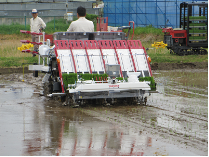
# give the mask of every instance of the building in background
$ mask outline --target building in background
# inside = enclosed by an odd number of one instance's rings
[[[149,26],[151,25],[157,28],[171,27],[175,28],[179,27],[180,19],[180,3],[185,2],[196,2],[200,0],[193,1],[195,0],[183,0],[185,1],[179,0],[103,0],[104,4],[103,13],[104,11],[104,17],[108,17],[108,25],[113,26],[122,26],[127,25],[130,21],[134,21],[135,23],[135,27],[141,26],[139,27]],[[200,1],[204,1],[206,0],[202,0]]]
[[[26,23],[29,23],[29,19],[31,18],[31,10],[34,8],[38,9],[39,15],[46,23],[54,19],[55,18],[64,18],[64,14],[67,19],[70,17],[72,20],[72,16],[78,17],[77,16],[76,12],[77,8],[77,7],[82,6],[86,8],[88,14],[94,14],[99,15],[99,9],[92,9],[92,4],[96,2],[96,0],[45,0],[0,0],[0,25],[4,24],[8,25],[13,23],[17,23],[21,24],[26,25]],[[65,15],[67,11],[68,15]],[[67,17],[66,16],[70,15]]]

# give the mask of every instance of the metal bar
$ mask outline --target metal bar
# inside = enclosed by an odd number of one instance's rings
[[[104,66],[104,71],[106,71],[105,62],[101,48],[102,47],[99,47],[102,58]]]
[[[176,26],[175,26],[177,29],[177,0],[176,1]]]
[[[158,27],[158,19],[157,16],[158,18],[157,9],[157,0],[156,1],[156,17],[157,29]]]
[[[55,15],[54,17],[54,32],[55,30]]]
[[[64,87],[62,75],[60,64],[60,62],[57,62],[58,66],[59,75],[61,84],[62,92],[62,93],[66,92],[64,90]],[[55,54],[58,59],[58,55],[56,47],[55,49]]]
[[[116,26],[116,0],[115,1],[115,28]]]
[[[149,69],[150,75],[152,78],[152,73],[150,63],[148,61],[147,54],[145,48],[143,46],[143,48],[147,62]]]
[[[165,14],[164,12],[165,20],[165,29],[166,27],[166,0],[165,1]]]
[[[114,46],[114,48],[117,60],[119,65],[120,65],[120,69],[121,77],[123,77],[123,76],[120,63],[118,55],[116,50],[116,46]]]
[[[134,71],[137,72],[136,67],[134,60],[133,55],[129,46],[129,51],[131,56],[134,68]]]
[[[147,4],[146,0],[145,1],[145,25],[147,25],[147,21],[146,10],[146,2]]]
[[[72,50],[72,45],[69,40],[70,49],[72,57],[74,67],[75,71],[76,74],[77,72],[75,63],[74,56]]]
[[[88,53],[86,48],[85,46],[85,50],[88,62],[90,71],[90,72],[92,75],[92,71],[90,62]]]
[[[25,17],[25,31],[26,29],[26,15]]]

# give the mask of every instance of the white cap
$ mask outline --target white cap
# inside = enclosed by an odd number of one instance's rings
[[[32,13],[38,13],[37,9],[32,9]]]

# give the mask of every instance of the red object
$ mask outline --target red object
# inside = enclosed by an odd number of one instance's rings
[[[37,33],[28,31],[22,30],[19,31],[22,33],[23,33],[35,35],[44,35],[41,33]]]
[[[20,42],[25,43],[30,43],[36,45],[42,45],[42,42],[32,42],[28,40],[20,40]]]
[[[101,49],[102,49],[99,43],[98,41],[98,43],[99,47],[102,58],[104,66],[104,70],[106,71],[105,61],[103,57],[103,54]]]
[[[120,63],[117,52],[113,43],[111,40],[99,40],[98,43],[99,41],[99,45],[101,49],[114,49],[115,51],[116,57],[118,61],[119,66],[120,64]],[[122,71],[120,66],[120,69],[121,77],[123,77]]]
[[[21,34],[22,33],[30,34],[30,31],[20,30]]]
[[[113,40],[113,43],[116,49],[128,49],[128,45],[126,40]]]
[[[128,40],[127,43],[128,41],[128,45],[130,49],[143,49],[142,45],[140,40]]]
[[[97,41],[98,40],[84,40],[84,44],[86,49],[99,49],[99,45]]]
[[[71,49],[85,49],[85,47],[82,40],[69,40],[69,45]]]
[[[30,43],[30,41],[28,40],[20,40],[20,42],[25,43]]]
[[[136,68],[135,62],[133,56],[132,51],[131,53],[131,49],[142,49],[143,48],[141,43],[140,40],[128,40],[128,42],[127,40],[128,44],[131,56],[134,68],[135,72],[137,71]]]
[[[30,32],[30,34],[35,35],[44,35],[41,33]]]
[[[91,66],[88,54],[85,48],[85,46],[82,40],[69,40],[69,43],[71,50],[72,53],[72,49],[85,49],[85,50],[87,57],[88,63],[89,65],[90,73],[92,73]]]
[[[59,156],[61,152],[62,144],[63,135],[64,131],[65,122],[65,118],[64,120],[63,118],[62,125],[59,138],[59,143],[56,156]]]
[[[111,40],[100,40],[98,41],[99,43],[99,47],[102,49],[114,49],[114,46]]]
[[[96,31],[107,31],[108,25],[108,17],[103,17],[101,18],[97,18],[97,27]]]
[[[85,50],[87,57],[88,62],[90,71],[90,74],[92,74],[92,71],[90,62],[88,53],[86,47]]]
[[[23,53],[29,53],[34,54],[38,54],[38,52],[36,51],[32,51],[28,49],[26,50],[22,50]]]
[[[30,42],[31,44],[38,45],[42,45],[44,43],[40,42]]]
[[[174,38],[175,40],[175,38],[179,39],[180,38],[186,38],[186,46],[187,44],[187,30],[173,30],[173,28],[163,28],[162,31],[165,35],[171,35],[173,39]]]
[[[133,22],[133,32],[131,40],[133,39],[134,33],[134,21],[129,21],[129,27],[131,22],[132,24]]]
[[[30,50],[26,49],[28,50],[22,50],[22,52],[26,53],[24,52],[29,53],[32,51]]]
[[[62,75],[60,64],[60,63],[56,63],[58,64],[58,68],[60,80],[61,83],[62,93],[66,92],[64,90],[63,80]],[[56,47],[55,49],[55,54],[58,59],[58,55]]]
[[[69,45],[68,40],[56,40],[54,41],[55,47],[55,52],[57,58],[58,56],[57,49],[69,49]],[[60,63],[58,63],[58,69],[61,82],[62,91],[64,94],[64,87],[63,83],[62,74],[61,70]],[[77,73],[75,63],[73,53],[71,48],[71,53],[73,61],[75,72],[76,73]]]
[[[132,60],[135,72],[136,72],[135,62],[134,61],[132,53],[128,45],[126,40],[114,40],[113,42],[116,49],[129,49],[129,50]]]
[[[70,48],[69,45],[68,40],[55,40],[54,42],[56,50],[57,49],[69,49]]]
[[[120,65],[120,63],[118,55],[116,48],[116,46],[114,46],[114,48],[117,60],[119,65]],[[121,65],[120,68],[121,77],[123,77],[123,72],[122,74]],[[115,41],[116,43],[118,42],[116,41]],[[113,43],[113,45],[114,45],[114,44]]]
[[[32,54],[38,54],[38,52],[37,51],[33,51]]]
[[[147,54],[145,48],[143,46],[143,48],[146,58],[149,69],[151,77],[152,77],[152,73],[150,64],[148,60]]]
[[[51,35],[45,34],[45,41],[47,41],[47,39],[50,39],[50,45],[53,46],[53,42],[54,44],[53,39],[53,35]]]

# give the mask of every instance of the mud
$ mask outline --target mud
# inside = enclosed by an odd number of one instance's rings
[[[185,69],[208,69],[208,62],[195,62],[193,63],[152,63],[151,65],[151,69],[154,70],[168,70]],[[1,74],[5,74],[22,73],[23,72],[23,68],[19,67],[20,68],[0,68],[0,76]],[[24,67],[24,73],[30,73],[32,72],[28,70],[28,67]]]
[[[155,63],[151,64],[151,69],[154,70],[169,70],[184,69],[207,69],[208,67],[208,62],[196,62],[192,63]]]
[[[30,74],[25,74],[23,79],[22,74],[14,74],[0,75],[0,126],[4,126],[0,128],[0,155],[38,155],[61,155],[65,156],[74,155],[78,155],[82,156],[87,155],[109,155],[113,156],[118,155],[142,155],[149,156],[168,155],[173,156],[177,155],[182,156],[191,156],[208,155],[208,71],[203,69],[188,70],[152,71],[157,85],[157,89],[160,93],[153,93],[148,99],[147,106],[118,106],[102,107],[102,106],[78,108],[71,108],[67,106],[62,106],[60,102],[38,95],[43,92],[41,80],[43,76],[42,73],[37,79]]]

